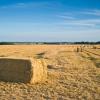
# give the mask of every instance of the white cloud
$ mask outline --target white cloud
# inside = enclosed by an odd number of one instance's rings
[[[0,8],[4,9],[13,8],[20,8],[33,7],[45,7],[49,5],[49,3],[47,2],[31,2],[27,3],[18,3],[10,5],[5,5],[0,7]]]
[[[69,26],[67,25],[74,27],[72,26],[76,26],[79,27],[77,26],[82,27],[93,27],[97,28],[95,27],[100,25],[100,17],[99,19],[100,14],[100,10],[96,10],[92,9],[94,10],[84,10],[71,12],[63,13],[58,16],[62,22],[61,25],[65,25]],[[86,15],[92,15],[90,16],[86,17],[88,16]]]
[[[100,19],[75,19],[73,20],[65,20],[62,22],[58,24],[62,25],[66,25],[69,26],[67,25],[74,27],[72,26],[76,26],[79,27],[77,26],[82,27],[91,27],[91,28],[95,27],[96,29],[96,26],[100,25]]]
[[[58,17],[60,18],[72,20],[76,18],[73,17],[68,15],[59,15]]]
[[[62,25],[66,25],[77,26],[77,27],[79,26],[83,27],[82,26],[88,27],[86,26],[90,27],[94,27],[96,25],[94,24],[85,23],[77,21],[72,21],[74,22],[68,22],[62,23]]]
[[[81,12],[79,13],[87,15],[98,16],[96,17],[100,16],[100,10],[88,10],[86,11]]]

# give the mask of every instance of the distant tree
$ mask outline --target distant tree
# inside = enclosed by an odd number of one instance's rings
[[[12,42],[0,42],[0,45],[14,45],[14,43]]]

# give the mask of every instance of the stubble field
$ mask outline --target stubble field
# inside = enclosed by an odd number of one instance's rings
[[[48,77],[46,82],[39,84],[41,83],[39,83],[32,85],[33,84],[16,83],[4,82],[0,81],[0,100],[100,100],[100,45],[96,46],[96,48],[95,48],[92,46],[85,46],[83,52],[76,52],[77,47],[79,47],[82,45],[5,45],[7,46],[2,45],[1,47],[0,45],[0,57],[17,57],[21,58],[26,57],[38,59],[44,59],[47,64],[48,73]]]

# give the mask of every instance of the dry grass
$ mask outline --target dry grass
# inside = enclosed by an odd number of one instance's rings
[[[75,52],[76,48],[82,46],[80,45],[34,45],[16,45],[14,46],[0,46],[0,56],[3,57],[8,57],[12,56],[19,57],[25,57],[43,59],[47,63],[48,67],[48,77],[46,82],[44,83],[32,85],[28,84],[18,83],[0,82],[0,100],[100,100],[100,69],[99,65],[100,61],[100,49],[99,51],[100,46],[96,46],[99,47],[94,50],[92,46],[86,46],[84,51],[82,52]],[[97,55],[93,54],[95,53],[99,55]],[[88,51],[90,52],[85,52]]]

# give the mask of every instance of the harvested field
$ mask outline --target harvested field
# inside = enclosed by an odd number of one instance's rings
[[[18,83],[0,81],[0,100],[100,100],[100,53],[100,45],[96,46],[98,48],[94,49],[92,45],[85,46],[84,50],[81,52],[76,52],[77,47],[79,48],[83,46],[79,45],[10,45],[6,46],[2,45],[1,47],[0,45],[0,57],[10,57],[15,56],[13,57],[23,58],[23,57],[31,59],[30,58],[41,60],[39,59],[41,59],[45,61],[47,65],[47,70],[48,74],[46,82],[42,83],[32,84],[34,85],[27,83],[28,84],[20,83],[16,82]]]

